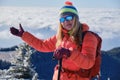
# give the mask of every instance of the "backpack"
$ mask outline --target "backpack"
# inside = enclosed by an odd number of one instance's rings
[[[80,69],[79,74],[81,77],[90,78],[91,79],[97,76],[98,75],[100,75],[99,72],[100,72],[101,60],[101,46],[102,40],[99,36],[99,35],[91,31],[85,31],[84,33],[83,31],[82,38],[82,42],[84,38],[87,33],[91,33],[96,36],[96,37],[98,41],[96,53],[96,58],[95,63],[92,68],[88,69]],[[99,76],[99,77],[100,77],[101,76]]]

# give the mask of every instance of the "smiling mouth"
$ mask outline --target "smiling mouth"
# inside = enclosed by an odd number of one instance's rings
[[[72,26],[72,24],[68,24],[65,26]]]

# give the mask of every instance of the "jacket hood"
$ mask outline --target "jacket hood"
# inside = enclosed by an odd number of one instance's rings
[[[83,27],[82,25],[82,29],[83,33],[84,31],[88,31],[89,30],[89,26],[85,23],[82,23]]]

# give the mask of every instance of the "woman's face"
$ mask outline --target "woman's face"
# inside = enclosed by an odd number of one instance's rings
[[[74,20],[73,19],[74,17],[70,15],[65,15],[61,17],[60,20],[61,25],[62,23],[63,28],[67,30],[71,30],[73,28]]]

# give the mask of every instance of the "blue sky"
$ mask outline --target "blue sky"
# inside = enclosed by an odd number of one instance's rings
[[[35,6],[40,7],[59,7],[63,5],[66,0],[0,0],[0,6],[34,6],[37,7]],[[120,8],[120,0],[70,0],[68,1],[72,1],[75,5],[76,6],[80,8]]]

